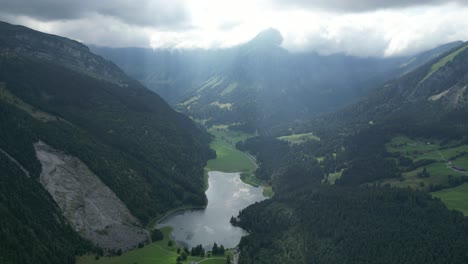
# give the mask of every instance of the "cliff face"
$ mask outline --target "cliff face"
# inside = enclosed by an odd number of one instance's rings
[[[128,79],[120,69],[112,63],[102,58],[91,53],[86,46],[76,41],[52,35],[39,32],[20,26],[14,26],[0,21],[0,57],[11,58],[15,58],[19,56],[24,56],[54,63],[94,78],[111,82],[125,87]]]
[[[40,182],[51,195],[62,211],[65,217],[75,230],[83,237],[90,240],[98,246],[109,249],[121,249],[126,250],[138,246],[138,244],[149,240],[149,235],[147,231],[142,229],[140,223],[116,195],[79,159],[57,150],[40,141],[34,145],[37,157],[42,165],[42,171],[40,177]]]

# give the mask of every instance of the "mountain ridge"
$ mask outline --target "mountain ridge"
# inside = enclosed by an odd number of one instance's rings
[[[206,50],[156,50],[92,47],[92,50],[106,58],[114,61],[128,73],[162,95],[173,107],[182,112],[204,122],[208,127],[214,124],[224,124],[236,129],[243,129],[250,132],[260,130],[266,133],[276,133],[278,123],[285,127],[297,120],[306,120],[325,112],[330,112],[357,101],[382,82],[406,73],[434,57],[442,51],[452,48],[461,43],[457,42],[450,43],[412,57],[384,58],[360,58],[339,54],[324,56],[313,53],[291,53],[281,47],[281,33],[274,29],[268,29],[259,34],[250,41],[232,48],[212,51]]]
[[[38,159],[38,150],[34,147],[37,142],[42,142],[78,163],[82,162],[85,166],[78,166],[77,171],[69,170],[75,177],[86,167],[121,200],[126,208],[143,224],[173,208],[184,205],[206,205],[204,191],[203,168],[209,158],[215,155],[209,147],[210,136],[189,118],[175,111],[159,96],[128,76],[114,64],[90,52],[88,48],[78,42],[1,22],[0,29],[0,117],[2,124],[0,131],[0,148],[27,170],[31,176],[23,181],[32,182],[33,192],[44,193],[43,187],[36,184],[45,166]],[[122,240],[120,244],[108,244],[99,242],[92,236],[84,236],[94,241],[94,246],[85,240],[78,242],[67,221],[59,216],[60,223],[45,224],[30,217],[27,224],[32,227],[34,232],[63,232],[63,237],[56,241],[46,236],[41,236],[42,242],[31,240],[44,245],[44,252],[29,252],[41,263],[74,263],[74,255],[93,250],[98,246],[115,253],[119,250],[127,250],[147,241],[147,234],[133,242]],[[7,200],[0,199],[0,207],[6,207],[9,212],[15,213],[15,208],[6,203],[9,199],[17,202],[19,207],[34,211],[30,204],[8,192]],[[42,204],[50,204],[51,209],[43,214],[64,214],[66,206],[58,207],[52,199],[39,196]],[[84,189],[91,186],[77,185],[76,193],[84,196],[78,200],[90,201],[99,197]],[[20,233],[19,223],[22,219],[8,218],[5,226]],[[57,191],[69,188],[66,177],[58,177],[54,183]],[[15,180],[9,178],[15,175],[3,162],[6,175],[0,186],[7,188],[7,183]],[[99,231],[101,236],[106,236],[106,231],[91,221],[91,233]],[[9,235],[0,248],[4,249],[15,237]],[[61,258],[48,261],[44,254],[55,254]],[[6,261],[16,259],[8,254]],[[109,236],[115,235],[110,227]],[[28,239],[26,234],[21,239]],[[8,231],[1,229],[2,234]]]

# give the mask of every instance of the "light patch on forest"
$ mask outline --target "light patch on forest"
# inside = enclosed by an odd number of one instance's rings
[[[215,102],[210,103],[210,105],[218,106],[219,108],[224,109],[232,110],[232,108],[233,104],[231,103],[220,103],[219,101],[215,101]]]
[[[39,110],[23,101],[23,100],[17,97],[9,91],[6,87],[5,83],[0,83],[0,100],[2,100],[5,102],[15,106],[31,115],[33,117],[41,121],[46,122],[51,121],[55,121],[59,118]]]
[[[279,141],[280,140],[286,141],[292,144],[301,144],[309,140],[314,140],[318,141],[321,139],[317,136],[313,134],[315,133],[310,133],[296,134],[285,136],[278,137]]]
[[[423,79],[421,82],[423,82],[428,78],[434,73],[444,66],[449,62],[450,62],[458,55],[468,48],[468,45],[465,45],[465,46],[450,54],[446,56],[433,65],[432,66],[429,72]]]
[[[221,92],[221,96],[223,96],[230,93],[235,90],[238,86],[238,83],[237,82],[233,82],[231,83]]]
[[[200,95],[196,95],[198,96],[194,96],[183,102],[181,105],[184,106],[190,105],[192,103],[196,101],[200,98]]]
[[[222,84],[224,80],[222,77],[215,76],[207,80],[202,87],[197,90],[197,92],[200,92],[206,89],[207,88],[214,88]]]

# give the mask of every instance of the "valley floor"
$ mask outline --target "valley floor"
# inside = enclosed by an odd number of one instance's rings
[[[236,172],[240,172],[242,181],[255,187],[263,186],[263,195],[270,198],[273,194],[272,187],[265,184],[255,177],[255,171],[258,167],[254,157],[235,148],[236,143],[253,136],[253,135],[235,131],[231,131],[224,126],[214,126],[208,130],[215,137],[210,147],[215,150],[217,154],[216,158],[209,161],[205,169],[205,174],[206,190],[208,187],[208,171]],[[145,263],[171,264],[175,263],[178,256],[177,251],[178,245],[168,246],[168,241],[171,240],[171,228],[163,228],[164,240],[151,243],[142,248],[135,249],[125,253],[120,256],[106,257],[100,257],[98,258],[94,255],[88,255],[77,257],[77,264],[91,264],[95,263],[110,264],[130,263],[147,264]],[[229,254],[233,260],[232,252],[228,251],[225,256],[212,256],[203,258],[189,256],[183,263],[194,263],[215,264],[226,263],[226,256]],[[172,210],[152,221],[148,225],[149,230],[155,226],[157,222],[169,214],[178,210],[189,209],[192,207],[180,207]]]
[[[461,185],[453,188],[446,189],[432,193],[432,195],[441,199],[449,208],[461,211],[466,216],[468,216],[468,182]]]
[[[405,188],[407,187],[429,191],[433,196],[441,199],[449,208],[459,210],[468,216],[468,183],[466,183],[468,175],[468,146],[458,142],[450,142],[430,141],[426,139],[413,139],[403,136],[399,136],[392,139],[387,145],[387,150],[391,153],[396,154],[407,160],[408,164],[403,166],[401,161],[396,160],[399,164],[403,171],[401,178],[384,180],[383,183],[387,183],[393,186]]]
[[[139,248],[125,253],[120,256],[110,257],[100,257],[98,258],[94,255],[88,255],[77,257],[77,264],[92,264],[96,263],[103,264],[132,264],[136,263],[141,264],[172,264],[177,262],[177,256],[178,258],[177,250],[178,246],[174,243],[172,246],[168,246],[168,242],[172,239],[170,237],[171,229],[169,228],[163,228],[164,238],[163,240],[154,242],[142,248]],[[225,256],[196,257],[188,256],[187,260],[180,263],[193,263],[191,262],[209,264],[225,264],[227,255],[229,254],[232,260],[232,253],[228,251]]]
[[[242,132],[229,130],[227,126],[217,125],[219,126],[214,126],[208,130],[215,138],[211,144],[211,148],[215,150],[217,155],[216,159],[209,160],[205,170],[206,172],[211,171],[234,172],[240,172],[242,181],[255,187],[263,186],[263,196],[270,197],[274,196],[273,195],[272,187],[260,181],[255,175],[255,171],[258,167],[255,158],[251,155],[238,150],[235,146],[239,141],[243,141],[250,137],[254,136],[253,134],[249,134]]]

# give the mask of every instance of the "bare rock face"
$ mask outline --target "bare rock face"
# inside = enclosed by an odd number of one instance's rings
[[[76,231],[83,237],[90,240],[102,248],[115,250],[120,248],[124,251],[136,247],[140,243],[149,241],[149,235],[147,231],[141,228],[140,222],[134,217],[123,203],[80,159],[63,153],[39,141],[35,146],[36,154],[43,167],[39,181],[52,196],[61,209],[65,217]]]
[[[76,41],[58,36],[43,33],[20,26],[12,25],[0,21],[0,43],[2,43],[0,50],[0,57],[11,57],[26,56],[37,59],[54,63],[66,67],[94,78],[108,81],[122,86],[126,86],[127,78],[123,72],[114,64],[90,52],[88,47]]]

